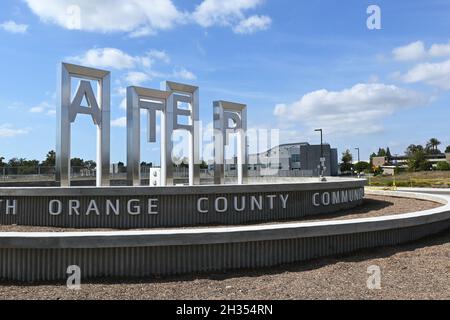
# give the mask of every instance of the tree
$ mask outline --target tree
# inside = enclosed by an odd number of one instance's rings
[[[71,166],[72,167],[84,167],[84,160],[80,158],[75,157],[70,160]]]
[[[39,161],[37,160],[28,160],[25,158],[13,158],[8,161],[8,166],[16,168],[15,172],[18,174],[34,174],[37,172],[37,168],[39,165]]]
[[[181,162],[180,167],[188,168],[189,166],[189,159],[187,157],[183,157],[182,160],[182,164]]]
[[[200,165],[200,169],[208,169],[208,165],[207,164],[203,159]]]
[[[96,168],[96,162],[92,160],[87,160],[86,162],[85,160],[83,164],[86,169],[92,170]]]
[[[366,172],[370,171],[371,166],[370,163],[363,161],[359,161],[361,162],[357,162],[354,166],[355,170],[360,173],[362,172]]]
[[[408,146],[405,152],[405,154],[409,157],[413,155],[415,153],[419,151],[423,151],[423,146],[419,145],[412,144]]]
[[[450,145],[446,147],[445,152],[446,153],[450,153]]]
[[[7,166],[5,165],[7,164],[2,161],[5,160],[5,158],[4,157],[0,157],[0,167],[2,167]]]
[[[386,150],[383,148],[379,148],[377,155],[378,156],[386,156]]]
[[[386,152],[386,157],[389,159],[393,158],[392,157],[389,147],[387,147]]]
[[[47,153],[46,158],[42,163],[42,165],[47,167],[51,167],[55,166],[56,160],[56,154],[54,150],[51,150]]]
[[[118,172],[120,173],[124,173],[126,172],[126,168],[124,163],[122,162],[118,162],[117,167],[118,165]]]
[[[432,166],[430,162],[426,160],[426,154],[424,150],[418,150],[410,155],[407,161],[407,164],[410,171],[423,171],[430,170]]]
[[[438,139],[434,138],[431,138],[427,143],[425,148],[427,153],[430,154],[436,154],[441,153],[438,147],[441,143]]]
[[[340,167],[341,172],[345,172],[352,171],[353,167],[352,163],[353,159],[352,154],[351,155],[350,150],[347,149],[346,151],[342,153],[342,155]]]

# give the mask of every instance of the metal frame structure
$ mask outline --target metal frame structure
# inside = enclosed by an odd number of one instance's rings
[[[227,101],[213,101],[213,107],[214,111],[213,115],[214,123],[214,161],[215,165],[214,174],[214,184],[225,184],[225,168],[224,164],[225,160],[225,146],[229,144],[229,135],[232,133],[237,133],[237,170],[238,184],[242,184],[247,183],[247,167],[248,163],[247,158],[247,143],[246,139],[247,125],[247,114],[246,105]],[[230,119],[233,125],[230,127]]]
[[[97,165],[96,186],[108,186],[110,182],[110,72],[66,63],[62,63],[58,73],[58,94],[60,94],[60,103],[57,109],[57,131],[56,154],[56,181],[63,187],[70,187],[70,161],[71,139],[71,124],[75,121],[77,114],[84,114],[91,115],[94,123],[97,127],[97,152],[96,161]],[[73,100],[71,98],[71,78],[79,78],[80,81]],[[95,96],[90,81],[94,81],[98,82],[97,99]],[[81,106],[84,97],[89,106]]]
[[[173,185],[174,181],[173,172],[172,152],[173,148],[172,133],[176,130],[185,130],[189,132],[189,185],[200,185],[200,162],[199,158],[200,152],[199,129],[198,127],[199,119],[199,87],[167,81],[161,84],[161,89],[165,89],[168,93],[165,116],[165,121],[161,122],[162,135],[161,144],[161,152],[166,155],[161,160],[161,185]],[[178,116],[187,116],[189,120],[187,125],[178,123]],[[190,109],[180,109],[177,103],[187,103]]]
[[[127,179],[129,185],[139,186],[141,181],[140,166],[140,109],[147,109],[148,121],[147,125],[148,143],[156,142],[156,112],[161,111],[161,123],[165,123],[167,100],[170,92],[158,90],[131,86],[127,88]],[[165,138],[163,126],[161,126],[161,154],[160,159],[161,163],[166,163],[166,153],[164,148],[165,142]]]
[[[156,142],[156,110],[161,112],[161,136],[160,147],[161,177],[160,186],[174,185],[172,156],[173,146],[172,135],[175,130],[185,130],[189,132],[189,185],[196,185],[200,184],[200,166],[199,155],[200,151],[199,130],[198,126],[199,118],[199,89],[195,86],[167,81],[161,84],[162,90],[158,90],[132,86],[127,88],[127,175],[128,185],[140,186],[140,109],[146,109],[148,112],[148,142]],[[187,124],[181,124],[178,120],[178,116],[185,116],[189,119]],[[186,109],[179,108],[179,103],[186,103],[189,107]]]

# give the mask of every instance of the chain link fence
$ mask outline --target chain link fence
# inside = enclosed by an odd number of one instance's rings
[[[18,166],[12,167],[8,166],[0,167],[0,181],[9,182],[22,182],[55,181],[55,166],[42,166],[26,167]],[[248,176],[254,178],[271,176],[276,177],[310,177],[314,176],[313,170],[277,170],[273,171],[269,174],[263,169],[253,165],[249,167]],[[93,180],[96,176],[96,169],[75,166],[70,168],[70,174],[71,180]],[[116,180],[126,180],[126,167],[122,166],[118,168],[115,164],[111,170],[111,174],[110,178]],[[174,170],[174,179],[187,180],[189,175],[189,169],[186,167],[176,167]],[[211,180],[214,176],[214,167],[210,165],[208,169],[200,169],[200,178],[206,180]],[[225,173],[225,177],[230,178],[237,178],[237,171],[235,166],[231,165],[226,168]],[[159,167],[141,166],[141,179],[149,179],[150,169]]]

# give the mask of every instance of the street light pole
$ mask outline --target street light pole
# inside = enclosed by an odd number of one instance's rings
[[[360,149],[361,148],[357,147],[354,149],[358,151],[358,164],[360,161]]]
[[[323,151],[323,131],[320,127],[320,129],[315,129],[316,132],[320,132],[320,141],[321,139],[320,145],[321,149],[320,166],[319,164],[320,170],[320,181],[326,181],[326,179],[323,175],[324,171],[324,167],[325,161]]]
[[[360,161],[360,149],[361,148],[357,147],[354,149],[357,150],[358,154],[358,164]],[[360,173],[358,170],[357,174],[358,178],[360,177]]]

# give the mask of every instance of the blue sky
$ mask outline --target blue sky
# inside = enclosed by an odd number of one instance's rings
[[[47,151],[55,148],[56,69],[61,60],[107,69],[112,72],[111,95],[111,161],[116,162],[126,160],[126,129],[122,126],[125,112],[123,108],[124,88],[128,85],[140,85],[158,89],[162,80],[170,80],[197,85],[200,89],[201,120],[206,124],[212,120],[212,100],[228,100],[247,104],[250,128],[279,129],[281,142],[306,141],[319,144],[319,137],[312,129],[323,127],[325,140],[342,151],[360,146],[363,160],[380,147],[390,147],[392,153],[402,153],[408,144],[423,144],[433,136],[442,141],[441,149],[450,144],[450,129],[448,125],[450,94],[450,45],[448,33],[450,29],[450,2],[442,0],[408,1],[319,0],[312,1],[262,0],[200,0],[192,1],[162,0],[99,1],[87,0],[7,0],[1,2],[0,19],[0,156],[43,159]],[[89,117],[79,116],[73,126],[72,155],[88,159],[95,159],[95,130]],[[368,5],[377,4],[381,10],[381,30],[369,30],[366,25]],[[157,146],[143,143],[142,160],[158,162]]]

